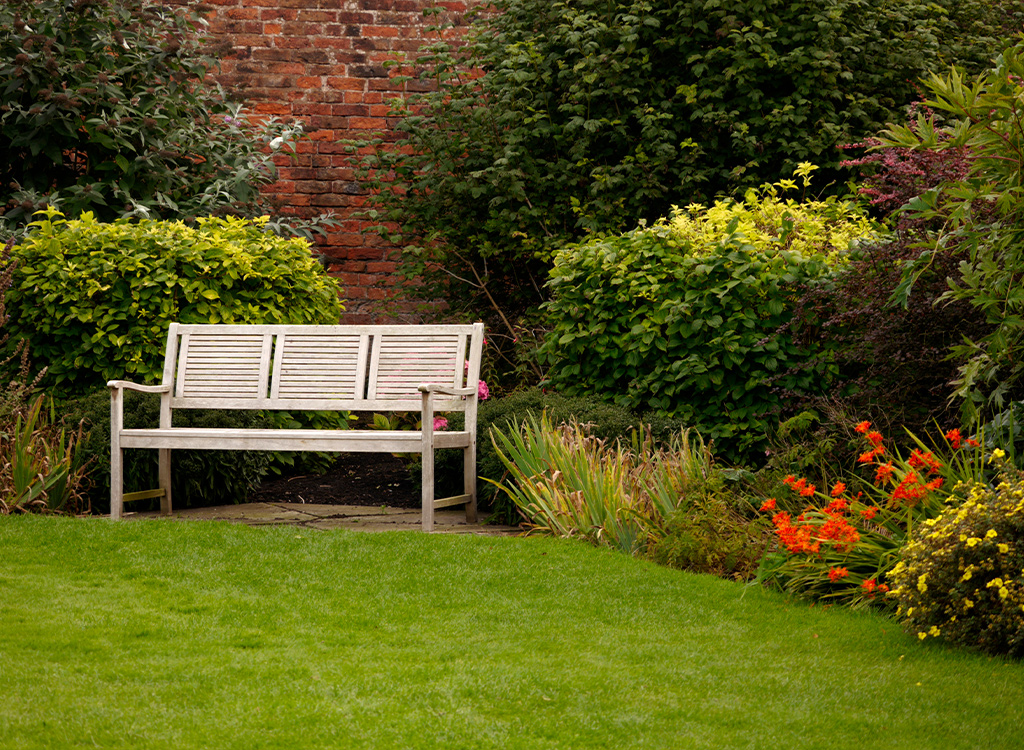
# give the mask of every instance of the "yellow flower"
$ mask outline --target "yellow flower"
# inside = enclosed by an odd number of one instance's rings
[[[917,589],[923,593],[927,591],[926,578],[927,574],[923,574],[918,578],[917,585]]]
[[[1006,457],[1005,451],[999,448],[995,448],[992,453],[990,461],[1000,460]]]
[[[973,607],[974,605],[973,601],[969,600],[970,599],[965,599],[964,602],[964,607],[965,609],[969,609]]]
[[[934,636],[932,637],[937,637],[939,636],[941,631],[938,627],[933,625],[930,629],[928,634]]]
[[[990,539],[994,538],[998,535],[997,534],[996,530],[992,529],[988,530],[985,536],[986,539]]]
[[[968,581],[972,578],[973,570],[973,566],[968,566],[965,571],[961,579],[964,582]]]
[[[923,640],[927,637],[927,633],[922,631],[918,633],[918,635],[919,639]]]
[[[1007,544],[1000,543],[997,546],[999,553],[1005,554],[1007,553],[1009,548]]]
[[[986,587],[988,588],[999,587],[1003,587],[1003,580],[1000,578],[995,578],[987,583]]]
[[[1004,586],[999,589],[999,595],[1000,599],[1005,600],[1009,595],[1008,589]]]
[[[966,542],[966,546],[972,548],[978,545],[981,541],[981,539],[976,537],[970,537]]]

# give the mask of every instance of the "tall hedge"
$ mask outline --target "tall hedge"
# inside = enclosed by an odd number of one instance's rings
[[[47,366],[47,384],[66,394],[82,393],[111,379],[125,378],[145,382],[160,381],[168,323],[260,323],[337,324],[341,310],[337,285],[311,254],[308,242],[300,238],[287,239],[262,230],[266,220],[200,218],[194,227],[181,222],[153,221],[100,223],[89,213],[69,222],[51,208],[44,219],[32,223],[30,234],[11,251],[17,266],[7,300],[12,338],[27,338],[35,366]]]
[[[927,72],[957,62],[976,70],[1004,43],[1000,23],[1022,18],[1019,3],[978,0],[498,0],[475,20],[465,45],[444,34],[420,56],[416,92],[396,110],[398,143],[383,138],[362,161],[375,178],[370,215],[382,221],[381,232],[401,228],[406,271],[436,283],[456,309],[495,310],[491,334],[514,337],[517,318],[544,299],[543,279],[555,247],[593,231],[620,231],[667,214],[671,204],[705,201],[790,175],[801,160],[821,165],[838,187],[846,181],[836,169],[842,155],[835,146],[863,138],[902,116],[902,108],[916,97],[915,81]]]

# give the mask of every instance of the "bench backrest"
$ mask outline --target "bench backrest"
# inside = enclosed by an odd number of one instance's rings
[[[173,385],[170,408],[185,408],[383,411],[417,411],[422,407],[418,385],[429,383],[459,388],[478,383],[484,335],[483,324],[468,325],[352,326],[250,325],[170,325],[162,382]],[[437,396],[435,402],[437,411],[465,411],[466,399]]]

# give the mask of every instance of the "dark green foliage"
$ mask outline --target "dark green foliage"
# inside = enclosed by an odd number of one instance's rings
[[[263,451],[184,451],[172,451],[172,499],[175,507],[209,506],[244,502],[250,489],[256,487],[267,472],[273,454]],[[79,465],[85,465],[90,485],[88,494],[94,513],[108,513],[110,505],[110,392],[104,389],[64,402],[61,406],[65,424],[75,428],[82,423],[85,433],[78,452]],[[175,410],[173,418],[174,427],[221,428],[258,428],[271,426],[268,420],[256,413],[224,410]],[[158,487],[157,467],[158,453],[154,450],[126,450],[125,455],[125,491],[149,490]],[[125,428],[156,427],[159,423],[159,397],[126,390],[124,408]],[[158,507],[159,500],[136,502],[127,507],[130,511]]]
[[[337,284],[310,255],[308,243],[302,239],[285,239],[264,231],[261,222],[236,219],[202,219],[193,227],[177,222],[119,220],[110,224],[97,223],[87,214],[82,219],[66,222],[51,210],[47,218],[33,223],[31,233],[11,251],[18,264],[7,300],[12,336],[28,339],[36,364],[48,366],[46,382],[64,394],[87,392],[113,378],[158,383],[162,374],[168,325],[172,323],[258,323],[337,324],[340,313]]]
[[[970,154],[965,178],[936,186],[907,205],[914,216],[941,225],[918,250],[917,257],[905,265],[903,279],[893,296],[906,306],[913,297],[918,281],[937,269],[941,275],[949,246],[955,246],[962,263],[948,281],[950,289],[938,301],[970,304],[981,324],[971,337],[952,349],[961,364],[955,385],[967,419],[990,416],[1024,394],[1024,288],[1020,284],[1024,268],[1024,58],[1024,38],[996,59],[994,68],[972,79],[955,70],[926,80],[926,108],[910,126],[889,128],[881,140],[885,147]],[[928,111],[939,112],[945,119],[939,122]]]
[[[0,6],[0,194],[0,209],[13,226],[24,226],[35,210],[49,203],[73,217],[88,209],[107,221],[122,216],[184,218],[228,212],[255,215],[267,212],[258,188],[277,179],[272,152],[301,133],[301,128],[274,123],[252,124],[207,76],[216,69],[216,57],[199,36],[205,20],[187,3],[166,4],[149,0],[6,0]]]
[[[550,364],[549,381],[557,390],[572,394],[599,394],[633,410],[649,410],[681,420],[715,442],[715,455],[737,463],[755,460],[764,453],[764,436],[783,405],[779,389],[802,393],[824,393],[833,373],[827,363],[812,362],[813,349],[799,346],[789,325],[798,285],[826,279],[833,271],[821,256],[806,257],[783,250],[758,251],[737,234],[719,238],[713,246],[696,249],[661,225],[567,247],[556,259],[551,282],[553,297],[546,310],[553,329],[541,350]]]
[[[836,145],[863,138],[899,115],[914,96],[914,80],[955,60],[976,68],[1001,45],[999,24],[1020,10],[1008,2],[1006,13],[987,0],[666,0],[496,0],[496,12],[479,15],[466,42],[438,41],[417,59],[421,79],[410,84],[415,93],[396,107],[398,142],[379,140],[362,161],[372,178],[370,217],[391,233],[397,223],[406,242],[404,270],[426,280],[456,311],[493,309],[492,335],[518,339],[527,311],[544,299],[541,278],[554,248],[595,231],[620,231],[668,213],[670,205],[701,201],[790,175],[800,161],[813,161],[840,185]]]
[[[749,580],[756,574],[760,559],[771,543],[771,528],[766,519],[758,518],[752,519],[737,511],[716,492],[699,499],[673,515],[666,522],[665,535],[653,542],[649,554],[654,562],[668,567],[699,573],[706,573],[739,580]]]

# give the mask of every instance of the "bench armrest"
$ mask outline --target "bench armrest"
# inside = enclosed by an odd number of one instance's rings
[[[108,388],[115,389],[124,389],[137,391],[147,393],[166,393],[171,391],[172,386],[168,384],[164,384],[156,386],[149,386],[136,384],[129,381],[115,380],[107,381]]]
[[[434,393],[442,395],[455,396],[469,396],[477,394],[478,388],[455,388],[438,384],[428,384],[419,385],[418,390],[422,393]]]

